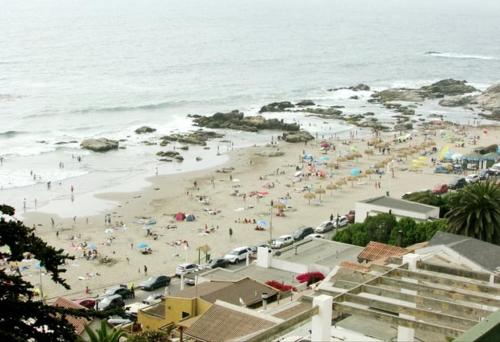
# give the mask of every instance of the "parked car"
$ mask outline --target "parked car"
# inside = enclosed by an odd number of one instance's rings
[[[330,221],[326,221],[322,223],[319,226],[314,229],[316,233],[324,233],[330,231],[334,229],[334,224]]]
[[[216,258],[211,260],[210,260],[206,267],[212,269],[220,267],[220,268],[224,268],[228,265],[228,261],[226,259],[222,258]]]
[[[140,288],[146,291],[151,291],[155,289],[167,286],[170,284],[170,277],[163,275],[159,276],[154,276],[149,278],[145,281],[140,284],[139,287]]]
[[[438,167],[437,165],[434,171],[436,173],[440,173],[447,174],[449,173],[449,169],[446,167],[442,165],[438,165]]]
[[[355,210],[351,210],[345,215],[347,218],[349,223],[354,223],[355,221]]]
[[[225,259],[230,263],[234,264],[241,261],[246,260],[247,256],[247,254],[251,255],[252,253],[250,248],[245,246],[246,247],[241,247],[233,249],[233,250],[224,256],[224,260]]]
[[[500,175],[500,163],[497,163],[491,166],[488,170],[494,173],[495,177],[496,176]]]
[[[196,272],[199,268],[198,265],[197,265],[193,263],[182,263],[176,267],[176,276],[179,276],[187,274]]]
[[[451,189],[456,190],[464,187],[467,183],[465,179],[466,178],[460,177],[462,178],[457,178],[453,180],[448,184],[448,188]]]
[[[305,237],[304,240],[321,239],[325,238],[323,234],[315,233],[313,234],[311,234]]]
[[[465,178],[466,182],[470,184],[471,183],[475,183],[479,181],[480,179],[478,174],[473,174],[469,175]]]
[[[112,295],[104,297],[97,301],[95,305],[95,310],[100,311],[102,311],[110,309],[116,307],[123,307],[125,304],[122,297],[118,294],[114,294],[116,295]]]
[[[147,298],[142,301],[143,304],[152,305],[161,302],[161,299],[164,297],[163,294],[152,294],[147,297]]]
[[[299,228],[298,231],[297,229],[293,235],[293,239],[296,241],[298,241],[304,239],[306,236],[314,233],[314,229],[311,227],[306,227],[304,228]]]
[[[496,175],[495,171],[488,169],[484,169],[479,172],[479,179],[482,180],[486,180],[492,177],[496,176]]]
[[[334,222],[334,227],[337,228],[343,227],[348,225],[349,223],[349,221],[347,217],[345,216],[340,216],[337,221],[337,218],[334,219],[333,224]]]
[[[105,291],[103,296],[105,297],[110,296],[119,295],[124,299],[131,298],[135,297],[132,291],[125,285],[120,285],[114,286],[109,288]]]
[[[191,286],[194,286],[196,283],[196,275],[194,274],[189,274],[184,277],[184,284]]]
[[[91,309],[95,307],[96,300],[93,298],[86,298],[82,299],[72,300],[76,303],[86,308]]]
[[[448,185],[446,184],[438,184],[432,189],[432,193],[435,194],[443,194],[448,192]]]
[[[290,235],[283,235],[272,241],[271,248],[275,249],[279,249],[290,245],[293,244],[294,240],[294,238]]]

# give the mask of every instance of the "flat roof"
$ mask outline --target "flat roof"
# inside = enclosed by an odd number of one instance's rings
[[[419,203],[391,197],[385,196],[377,197],[365,200],[357,201],[361,203],[366,203],[388,208],[397,209],[415,212],[422,213],[428,213],[436,209],[440,209],[437,207],[423,204]]]
[[[363,251],[363,247],[342,243],[325,239],[312,239],[298,245],[296,252],[295,247],[289,248],[282,251],[280,256],[273,256],[273,258],[306,265],[315,264],[327,267],[332,268],[338,265],[343,261],[357,261],[357,256]]]
[[[295,277],[299,272],[290,272],[272,268],[266,268],[260,267],[255,264],[249,264],[251,265],[234,270],[230,270],[219,268],[200,274],[202,278],[213,281],[236,281],[248,277],[263,283],[270,280],[282,281],[289,284],[292,283],[298,284]]]

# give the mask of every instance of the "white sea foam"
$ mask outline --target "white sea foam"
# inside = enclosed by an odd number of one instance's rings
[[[481,55],[467,54],[456,53],[446,52],[435,52],[431,51],[426,53],[426,55],[434,57],[448,58],[465,59],[470,59],[491,60],[495,60],[499,58],[492,56]]]

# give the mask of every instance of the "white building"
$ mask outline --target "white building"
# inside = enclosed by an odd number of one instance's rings
[[[419,221],[425,221],[431,219],[439,219],[439,212],[440,208],[438,207],[427,205],[401,199],[398,199],[386,196],[381,196],[379,197],[373,198],[357,202],[355,208],[356,213],[355,218],[355,223],[362,223],[369,216],[373,216],[382,213],[390,213],[398,218],[405,217],[409,217]]]

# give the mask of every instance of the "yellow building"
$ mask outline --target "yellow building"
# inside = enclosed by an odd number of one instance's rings
[[[150,306],[139,311],[137,321],[141,326],[142,330],[150,330],[167,329],[174,326],[180,322],[203,314],[208,311],[215,301],[220,300],[228,303],[252,308],[261,305],[262,301],[262,294],[266,294],[266,297],[270,300],[274,300],[278,292],[272,288],[249,278],[245,278],[235,282],[227,281],[216,281],[200,283],[196,286],[187,288],[174,295],[169,296],[163,299],[161,303]]]

